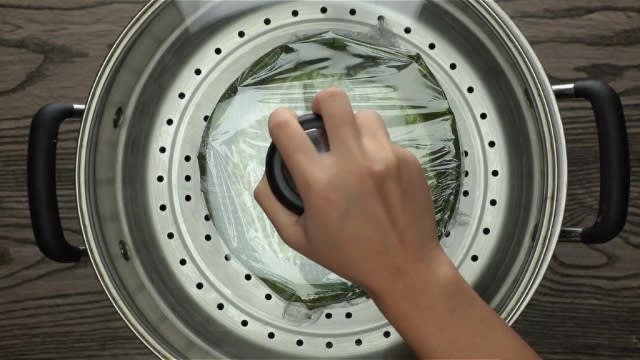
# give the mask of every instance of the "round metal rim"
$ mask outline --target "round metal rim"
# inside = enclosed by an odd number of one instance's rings
[[[116,286],[112,281],[98,249],[94,244],[95,240],[94,229],[92,225],[91,205],[86,187],[88,176],[86,164],[90,159],[89,149],[90,145],[92,128],[92,120],[96,115],[95,110],[104,89],[104,84],[108,81],[112,68],[118,61],[120,54],[126,49],[128,41],[132,38],[138,28],[144,24],[148,16],[154,13],[167,3],[160,1],[152,0],[145,5],[126,26],[120,34],[106,57],[90,90],[84,115],[82,121],[77,148],[76,167],[76,196],[82,234],[87,247],[88,253],[97,276],[108,297],[126,324],[147,347],[157,356],[161,358],[170,358],[171,354],[167,351],[166,347],[159,343],[141,325],[118,296]]]
[[[540,233],[547,236],[540,240],[525,276],[529,281],[520,283],[512,297],[516,302],[510,304],[505,311],[505,319],[509,324],[513,323],[529,301],[541,281],[553,254],[560,231],[566,198],[567,166],[565,140],[559,113],[553,92],[543,68],[530,45],[508,16],[497,4],[486,0],[467,0],[467,4],[479,12],[499,30],[498,34],[509,46],[537,91],[531,95],[545,111],[551,126],[550,130],[554,142],[548,144],[547,149],[552,152],[556,161],[553,168],[554,174],[550,178],[555,184],[555,199],[547,203],[549,215],[541,225]],[[93,122],[104,88],[110,77],[112,69],[118,62],[129,41],[148,18],[167,3],[160,0],[152,0],[142,8],[121,33],[106,58],[90,91],[78,141],[76,168],[76,194],[81,227],[93,267],[102,286],[118,312],[128,326],[155,355],[164,358],[172,356],[167,348],[158,342],[136,319],[119,297],[117,288],[110,276],[108,269],[102,261],[102,255],[95,243],[95,231],[91,212],[92,204],[88,194],[88,180],[90,176],[87,165],[91,155],[89,151],[91,145]]]
[[[527,273],[533,272],[528,283],[520,283],[512,298],[519,301],[506,310],[505,321],[510,324],[514,322],[530,300],[541,281],[553,255],[560,233],[565,208],[567,181],[567,168],[566,145],[562,123],[555,96],[547,76],[532,47],[517,27],[505,12],[495,3],[491,1],[477,1],[477,7],[482,9],[492,18],[498,21],[511,42],[511,46],[514,52],[521,55],[520,63],[527,68],[528,72],[534,76],[534,82],[538,91],[542,96],[541,101],[550,121],[553,141],[549,150],[554,153],[555,162],[554,167],[555,175],[554,180],[556,191],[554,195],[554,201],[546,203],[553,215],[544,220],[548,224],[541,224],[540,234],[547,234],[546,239],[539,239],[540,243],[537,248]],[[550,230],[545,232],[545,227]]]

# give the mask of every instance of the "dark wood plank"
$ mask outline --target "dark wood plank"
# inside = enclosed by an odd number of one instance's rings
[[[0,0],[0,117],[0,298],[0,354],[4,358],[25,358],[152,357],[150,353],[120,319],[101,288],[89,263],[60,265],[43,258],[33,243],[26,197],[26,143],[31,115],[43,104],[54,101],[83,102],[100,64],[119,32],[142,5],[139,1],[84,0],[50,0],[44,1]],[[605,245],[586,246],[571,238],[561,239],[549,270],[530,304],[514,326],[533,347],[548,359],[589,359],[640,358],[640,175],[640,3],[636,0],[570,0],[501,0],[501,4],[529,39],[554,84],[588,77],[608,81],[621,93],[627,116],[631,148],[632,184],[629,220],[624,232],[615,240]],[[595,125],[589,107],[581,101],[567,101],[560,104],[567,138],[570,180],[565,225],[588,225],[596,216],[598,200],[598,152]],[[63,124],[58,149],[58,183],[60,208],[67,237],[76,244],[82,242],[75,207],[74,184],[75,141],[79,125],[76,121]]]

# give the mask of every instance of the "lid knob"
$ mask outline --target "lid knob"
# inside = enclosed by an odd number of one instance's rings
[[[304,211],[303,203],[301,198],[296,189],[295,184],[280,154],[275,145],[271,143],[267,151],[265,172],[267,180],[272,192],[282,205],[297,215],[301,215]],[[329,145],[321,116],[314,113],[310,113],[298,117],[298,121],[314,145],[318,152],[327,152],[329,149]]]

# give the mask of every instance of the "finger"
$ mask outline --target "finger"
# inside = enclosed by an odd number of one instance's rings
[[[390,138],[385,124],[383,120],[377,112],[370,110],[365,109],[365,110],[356,111],[355,116],[356,122],[358,126],[359,131],[362,137],[372,137],[380,141],[390,142]]]
[[[326,128],[331,150],[341,150],[343,149],[352,151],[357,147],[359,139],[359,134],[358,129],[349,99],[343,90],[336,88],[329,88],[322,91],[315,96],[312,105],[312,111],[322,116],[325,128]]]
[[[374,111],[368,110],[362,110],[355,113],[356,122],[360,130],[362,144],[366,154],[371,161],[373,161],[376,167],[385,168],[395,168],[394,155],[391,142],[382,118]]]
[[[432,201],[429,184],[419,161],[414,154],[398,145],[392,145],[394,152],[398,158],[400,166],[403,168],[404,179],[403,180],[407,188],[414,189],[418,187],[426,186],[426,197],[424,200],[430,205]]]
[[[393,143],[392,148],[397,159],[400,170],[400,181],[403,185],[405,196],[410,197],[414,199],[413,204],[416,208],[416,213],[434,214],[433,205],[433,201],[426,176],[418,159],[408,150]],[[407,206],[407,204],[400,204],[401,208]],[[430,219],[434,219],[433,214]],[[403,198],[401,195],[397,198]]]
[[[269,219],[273,224],[280,237],[292,248],[297,251],[303,250],[306,240],[300,221],[300,217],[291,212],[282,205],[277,199],[271,190],[264,175],[254,190],[254,197]]]
[[[399,145],[395,144],[392,144],[391,148],[400,165],[410,177],[421,180],[426,182],[426,178],[423,171],[420,163],[413,153]]]
[[[293,110],[285,108],[279,108],[272,112],[269,118],[268,125],[269,131],[273,141],[289,171],[293,177],[297,187],[301,183],[310,165],[316,163],[317,151],[309,138],[300,125],[297,117]]]

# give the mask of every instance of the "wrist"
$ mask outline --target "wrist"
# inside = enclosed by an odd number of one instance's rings
[[[460,274],[448,258],[441,247],[437,245],[424,260],[406,266],[407,272],[374,291],[372,297],[378,307],[404,340],[415,352],[419,358],[497,358],[538,359],[537,355],[509,327],[476,293]]]
[[[387,306],[398,306],[399,293],[404,298],[421,298],[428,301],[425,297],[431,297],[445,288],[450,288],[461,281],[465,283],[452,262],[438,243],[424,256],[415,262],[403,264],[401,271],[384,283],[380,283],[368,290],[370,296],[381,309]]]

